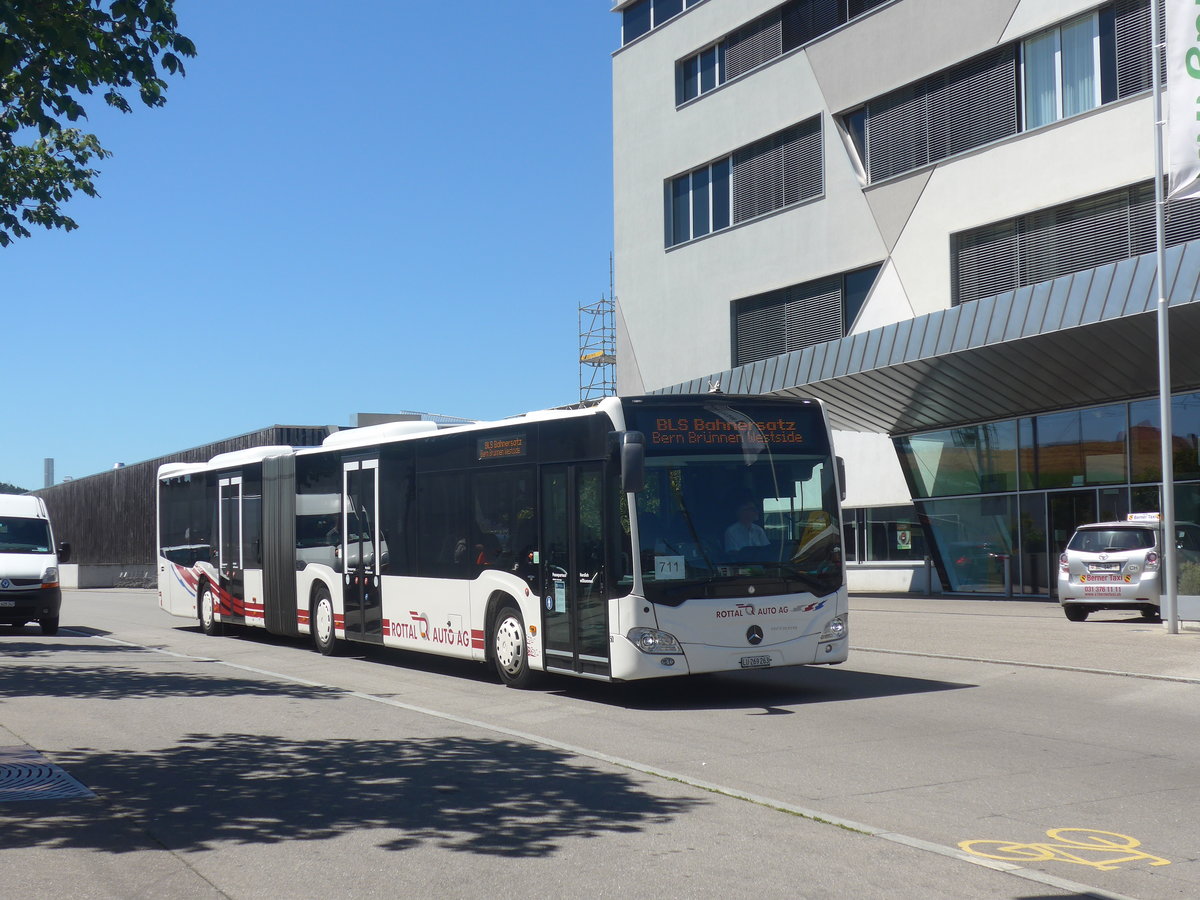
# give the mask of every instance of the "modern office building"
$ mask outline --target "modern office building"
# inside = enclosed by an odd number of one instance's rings
[[[945,590],[1004,592],[1006,567],[1014,594],[1052,595],[1059,550],[1077,523],[1158,509],[1160,472],[1153,189],[1154,160],[1150,0],[625,0],[614,7],[622,21],[622,46],[613,54],[617,383],[619,392],[708,390],[817,396],[826,402],[848,470],[851,587],[924,590],[927,553]],[[1200,303],[1200,202],[1170,202],[1167,229],[1178,518],[1200,521]]]

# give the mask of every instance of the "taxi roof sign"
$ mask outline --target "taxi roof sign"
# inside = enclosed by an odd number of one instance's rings
[[[1151,513],[1131,513],[1127,514],[1127,521],[1132,522],[1162,522],[1162,514],[1159,512],[1153,512]]]

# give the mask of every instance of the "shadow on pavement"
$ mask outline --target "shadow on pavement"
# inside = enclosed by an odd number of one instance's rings
[[[27,664],[7,664],[0,667],[0,699],[38,697],[73,698],[100,700],[118,700],[175,697],[197,697],[248,696],[331,699],[340,693],[330,688],[315,687],[283,681],[230,677],[228,669],[222,668],[211,676],[175,671],[157,673],[116,666],[79,665],[65,666]]]
[[[298,740],[246,734],[192,734],[173,747],[148,751],[101,752],[85,749],[57,752],[54,761],[96,793],[100,799],[0,806],[0,826],[6,847],[58,847],[115,850],[95,821],[113,808],[132,816],[146,832],[172,850],[203,850],[222,844],[272,844],[286,841],[327,839],[348,832],[378,831],[380,848],[400,851],[426,842],[451,851],[519,858],[548,857],[567,839],[615,833],[635,833],[670,822],[708,801],[653,796],[626,773],[603,771],[555,749],[504,740],[449,737],[412,740]]]
[[[536,689],[588,701],[634,709],[654,710],[677,709],[745,709],[756,715],[789,713],[783,707],[972,688],[977,685],[863,672],[843,667],[800,666],[748,672],[736,672],[621,683],[597,682],[561,676],[544,676]],[[346,656],[397,669],[399,678],[405,669],[473,682],[496,683],[492,668],[477,662],[367,644],[344,644],[341,652]],[[275,645],[295,645],[298,651],[312,652],[307,639],[280,637],[256,628],[233,632],[245,640]]]
[[[601,684],[560,680],[554,686],[564,694],[591,701],[644,710],[689,709],[744,709],[755,715],[778,715],[793,712],[790,708],[817,703],[836,702],[972,688],[970,684],[885,675],[842,668],[808,666],[744,673],[738,672],[622,684]]]

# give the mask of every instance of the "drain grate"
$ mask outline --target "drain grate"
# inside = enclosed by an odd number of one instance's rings
[[[95,796],[91,791],[60,768],[51,763],[31,748],[22,747],[0,747],[0,802],[82,798]]]

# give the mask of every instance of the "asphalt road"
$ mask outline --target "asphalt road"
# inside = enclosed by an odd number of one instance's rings
[[[376,649],[331,659],[259,631],[207,639],[189,622],[162,614],[151,591],[67,591],[59,636],[0,629],[0,897],[159,898],[475,897],[482,896],[901,898],[1200,897],[1200,632],[1176,635],[1124,613],[1095,614],[1085,623],[1068,623],[1053,604],[1012,601],[855,597],[852,601],[850,662],[840,667],[766,671],[622,686],[556,679],[528,693],[502,688],[482,666]]]

